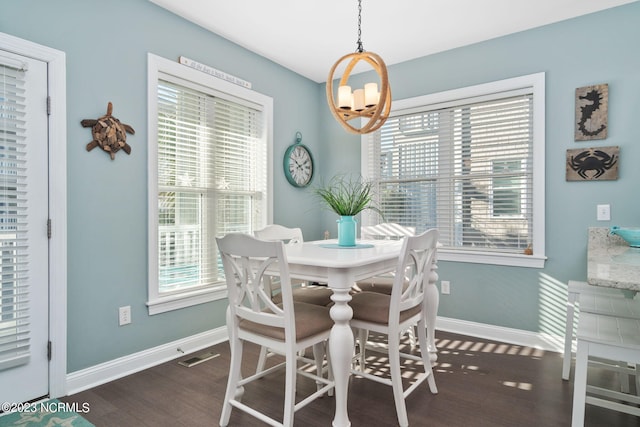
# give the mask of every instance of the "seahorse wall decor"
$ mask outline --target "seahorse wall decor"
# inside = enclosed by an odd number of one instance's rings
[[[575,141],[581,141],[607,139],[608,117],[608,84],[601,84],[598,85],[582,87],[576,89],[575,102]]]

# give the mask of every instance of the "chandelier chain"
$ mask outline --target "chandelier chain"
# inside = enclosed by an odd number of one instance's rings
[[[361,0],[358,0],[358,33],[357,48],[357,52],[361,52],[360,53],[364,52],[363,43],[362,45],[361,36],[361,15],[362,9]]]

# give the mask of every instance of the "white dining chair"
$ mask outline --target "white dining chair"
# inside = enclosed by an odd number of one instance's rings
[[[366,291],[354,294],[350,303],[353,310],[352,326],[359,330],[360,353],[366,349],[367,333],[371,331],[387,335],[387,349],[391,379],[375,375],[366,371],[366,366],[361,364],[358,369],[353,369],[351,373],[388,385],[392,386],[398,420],[401,427],[409,426],[405,400],[423,381],[427,380],[431,393],[438,393],[428,353],[425,320],[427,315],[425,293],[435,255],[439,234],[437,229],[431,229],[419,235],[405,237],[396,268],[391,295]],[[424,375],[405,389],[403,385],[401,371],[401,358],[421,361],[424,368]],[[416,323],[421,356],[402,352],[400,346],[401,333]],[[366,357],[360,359],[366,362]]]
[[[390,222],[374,225],[361,227],[361,238],[367,240],[398,240],[408,236],[415,235],[415,227],[409,227]],[[357,281],[353,287],[354,292],[358,292],[367,291],[383,293],[390,295],[394,279],[394,273],[374,276],[369,278]]]
[[[411,236],[415,235],[415,227],[410,227],[391,222],[387,222],[369,226],[361,226],[361,238],[368,240],[399,240],[407,236]],[[390,296],[393,285],[395,272],[385,274],[373,276],[356,282],[352,288],[354,293],[366,291],[386,294]],[[409,337],[412,348],[415,348],[417,344],[415,326],[414,324],[404,331]],[[360,352],[360,357],[364,357],[364,352]],[[405,278],[405,286],[409,283]]]
[[[325,306],[331,304],[332,291],[326,286],[311,285],[304,281],[293,281],[294,285],[293,292],[293,301],[304,302],[312,304]],[[301,228],[290,228],[277,224],[271,224],[262,229],[254,231],[254,235],[257,239],[272,241],[282,241],[288,244],[294,244],[303,243],[303,234]],[[270,290],[272,298],[277,304],[281,301],[280,285],[277,277],[272,277],[269,281]]]
[[[331,297],[333,292],[326,286],[311,285],[305,281],[292,281],[292,297],[295,302],[303,302],[316,305],[327,306],[331,304]],[[273,241],[281,241],[287,244],[299,244],[303,243],[303,234],[301,228],[290,228],[277,224],[271,224],[259,230],[254,231],[254,236],[262,240]],[[282,295],[280,291],[280,282],[278,277],[270,276],[265,277],[265,283],[268,287],[272,300],[277,304],[282,302]],[[259,372],[265,368],[266,362],[270,354],[266,347],[262,347],[259,355],[256,372]]]
[[[284,243],[280,241],[263,241],[245,234],[233,233],[216,239],[225,274],[229,298],[227,321],[231,351],[231,361],[227,386],[220,421],[221,426],[228,426],[232,408],[237,408],[273,426],[292,426],[295,412],[334,388],[334,383],[323,377],[324,344],[329,337],[333,322],[326,307],[293,301],[287,260]],[[268,416],[257,409],[259,403],[252,406],[241,401],[244,386],[281,368],[285,368],[285,386],[282,422]],[[284,362],[243,379],[241,373],[244,342],[250,342],[270,349],[285,356]],[[304,376],[314,379],[319,386],[315,392],[296,403],[296,375],[298,371],[299,351],[313,346],[316,371],[315,375],[310,372],[300,371]],[[266,270],[276,270],[281,282],[282,304],[274,303],[265,284]]]
[[[620,289],[597,286],[580,281],[570,280],[568,284],[568,290],[566,310],[564,351],[562,370],[562,378],[567,381],[570,377],[570,370],[572,358],[572,347],[576,338],[575,329],[575,319],[578,314],[587,313],[635,319],[640,319],[640,302],[634,298],[626,298]],[[592,358],[590,362],[611,370],[617,371],[620,376],[620,384],[622,392],[628,393],[630,389],[629,385],[630,379],[635,379],[636,384],[640,385],[640,378],[636,375],[637,367],[629,366],[626,362],[620,361]]]
[[[576,365],[574,383],[572,417],[572,427],[583,427],[585,417],[585,405],[588,404],[634,415],[640,417],[640,397],[609,388],[590,386],[587,381],[587,373],[590,360],[595,357],[607,360],[620,360],[633,365],[640,364],[640,320],[606,315],[581,312],[578,323]]]

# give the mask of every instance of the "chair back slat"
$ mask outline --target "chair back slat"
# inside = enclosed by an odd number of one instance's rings
[[[389,315],[389,322],[397,323],[399,319],[399,313],[424,304],[424,296],[436,250],[439,234],[437,229],[430,229],[421,234],[414,236],[405,236],[396,271],[391,296]]]
[[[271,224],[260,230],[254,231],[254,236],[262,240],[275,241],[282,241],[289,244],[302,243],[303,241],[303,234],[301,228],[290,228],[277,224]]]
[[[295,325],[293,319],[293,304],[288,266],[283,241],[263,241],[248,235],[239,233],[230,233],[224,237],[216,239],[222,260],[229,297],[229,308],[233,319],[239,321],[245,319],[253,322],[285,329],[285,335],[295,337]],[[281,283],[290,284],[282,288],[282,307],[274,304],[271,297],[268,285],[270,278],[268,271],[279,274]]]
[[[361,226],[361,238],[364,239],[393,240],[398,240],[407,236],[415,235],[415,227],[408,227],[396,223],[388,222],[386,223],[382,223],[370,226]]]
[[[281,241],[287,244],[300,244],[304,242],[302,230],[299,228],[290,228],[277,224],[270,224],[262,229],[254,231],[254,236],[260,240],[273,241]],[[269,276],[264,281],[267,292],[271,295],[272,299],[277,293],[281,286],[280,281],[278,277]],[[295,281],[293,282],[297,283],[300,281]]]

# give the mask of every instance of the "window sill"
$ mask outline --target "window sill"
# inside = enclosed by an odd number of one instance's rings
[[[544,268],[546,256],[517,254],[493,253],[471,253],[467,251],[461,251],[442,249],[438,249],[438,261],[447,261],[473,263],[508,266],[534,268]]]
[[[225,287],[217,287],[216,288],[187,292],[160,297],[149,301],[147,303],[149,315],[153,315],[184,308],[217,300],[227,298],[227,292]]]

